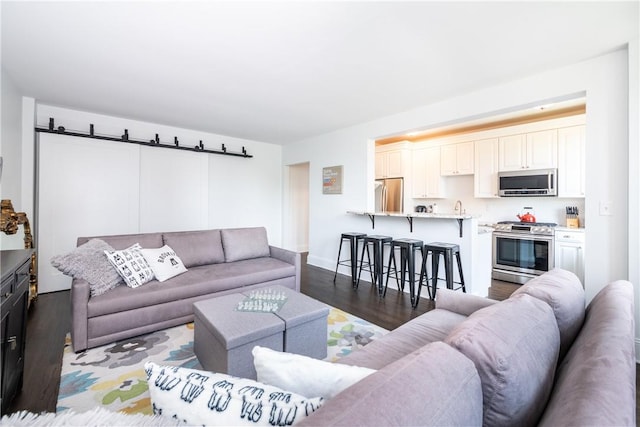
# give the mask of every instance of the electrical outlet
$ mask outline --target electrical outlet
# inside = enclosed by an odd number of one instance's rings
[[[611,201],[607,201],[605,202],[601,201],[599,205],[599,212],[601,216],[611,216],[612,214],[612,203]]]

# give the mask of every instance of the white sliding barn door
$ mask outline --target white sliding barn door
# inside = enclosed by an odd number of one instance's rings
[[[38,271],[39,293],[70,289],[71,280],[50,265],[51,256],[68,252],[76,247],[76,238],[82,236],[133,233],[138,231],[139,209],[139,165],[140,147],[136,145],[127,145],[117,142],[101,141],[62,135],[39,133],[39,140],[37,250],[39,263]]]
[[[140,232],[147,232],[197,230],[206,229],[208,225],[208,154],[159,148],[141,147],[140,174]]]

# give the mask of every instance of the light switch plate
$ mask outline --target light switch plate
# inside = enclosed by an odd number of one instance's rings
[[[610,201],[601,201],[599,205],[599,212],[601,216],[611,216],[612,214],[612,202]]]

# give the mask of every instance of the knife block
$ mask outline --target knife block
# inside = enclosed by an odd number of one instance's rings
[[[579,228],[579,218],[566,218],[566,227],[571,228]]]

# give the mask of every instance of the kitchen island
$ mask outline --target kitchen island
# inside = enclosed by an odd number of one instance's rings
[[[487,233],[485,228],[478,225],[478,216],[464,213],[460,214],[456,213],[380,212],[356,210],[349,210],[346,214],[367,217],[370,221],[370,230],[363,228],[357,231],[373,234],[387,235],[395,238],[409,238],[422,240],[426,244],[433,242],[442,242],[459,244],[466,289],[468,293],[486,297],[491,281],[491,233]],[[440,276],[443,279],[444,265],[441,257]],[[385,269],[389,255],[385,252]],[[439,286],[444,286],[444,282],[439,282]],[[455,272],[455,281],[459,280]],[[405,219],[406,223],[397,219]]]

